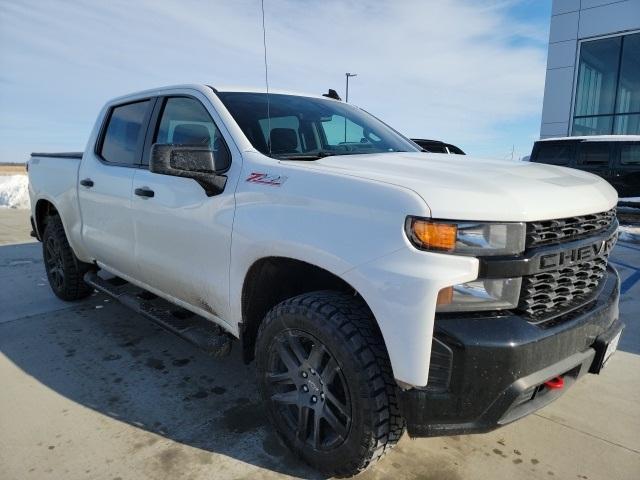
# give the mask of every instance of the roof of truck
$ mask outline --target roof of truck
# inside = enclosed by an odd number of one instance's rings
[[[555,141],[567,141],[571,140],[588,141],[640,141],[640,135],[596,135],[592,136],[580,136],[560,137],[546,138],[538,140],[538,142]]]
[[[214,88],[216,92],[225,93],[229,92],[240,93],[266,93],[266,89],[263,87],[232,86],[231,86],[210,86],[210,88]],[[305,92],[269,88],[269,94],[275,94],[290,95],[320,98],[331,98],[322,96],[321,94],[312,94]]]
[[[178,89],[189,89],[203,91],[225,92],[252,93],[266,93],[266,89],[262,87],[230,86],[213,86],[202,84],[181,84],[179,85],[171,85],[134,92],[129,93],[110,100],[110,103],[146,96],[152,96],[161,95],[167,91]],[[337,101],[331,98],[318,94],[314,94],[284,90],[274,89],[270,89],[268,93],[273,94],[293,95],[316,98],[328,100]]]

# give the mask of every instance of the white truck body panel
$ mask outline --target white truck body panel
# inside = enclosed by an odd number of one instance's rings
[[[32,213],[35,219],[38,200],[50,201],[60,213],[72,248],[82,261],[96,261],[102,267],[216,322],[237,337],[242,321],[242,290],[247,273],[254,263],[269,256],[297,259],[325,269],[349,283],[369,305],[384,337],[395,378],[404,384],[422,386],[427,384],[436,299],[439,289],[478,278],[478,259],[420,251],[410,244],[403,227],[407,215],[456,220],[506,221],[542,220],[609,210],[617,203],[616,191],[598,176],[555,166],[475,159],[471,157],[432,154],[392,153],[330,157],[311,162],[275,160],[256,151],[215,93],[206,86],[180,86],[151,90],[113,100],[100,112],[82,161],[32,157],[29,170]],[[189,94],[200,100],[219,128],[233,155],[225,191],[209,198],[194,180],[151,173],[145,169],[105,166],[93,151],[105,113],[111,105],[152,96]],[[263,173],[283,179],[277,186],[247,181],[254,173]],[[88,176],[103,186],[86,193],[77,181]],[[134,189],[150,186],[157,194],[153,200],[133,196]]]

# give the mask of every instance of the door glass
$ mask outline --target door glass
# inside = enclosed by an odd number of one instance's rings
[[[150,103],[148,100],[120,106],[113,108],[104,136],[100,150],[100,156],[106,161],[117,164],[132,165],[138,163],[137,156],[137,152],[143,139],[142,130],[142,126]]]
[[[609,144],[605,143],[591,142],[584,142],[579,145],[578,164],[584,166],[590,166],[609,165],[609,155],[610,151]]]
[[[154,143],[207,146],[217,155],[230,155],[221,134],[209,114],[201,103],[196,99],[185,97],[169,97],[165,102],[160,122],[154,138]]]
[[[573,145],[566,142],[560,144],[556,143],[557,144],[541,142],[538,147],[534,162],[536,162],[554,165],[568,165],[570,161],[572,152]]]
[[[627,144],[621,146],[621,156],[620,158],[621,164],[626,165],[640,166],[640,144]]]

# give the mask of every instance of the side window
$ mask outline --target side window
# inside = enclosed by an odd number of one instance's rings
[[[622,165],[629,165],[633,166],[640,167],[640,143],[636,144],[621,144],[621,150],[620,161]]]
[[[150,102],[148,100],[115,107],[112,109],[99,152],[100,156],[105,160],[111,163],[125,165],[133,165],[138,163],[137,153],[141,147],[144,136],[145,129],[143,127],[148,110]]]
[[[347,143],[363,143],[364,136],[363,127],[342,116],[333,114],[330,120],[321,123],[328,145],[334,146]],[[376,140],[378,138],[373,134],[370,135]]]
[[[198,100],[187,97],[170,97],[165,100],[159,124],[152,143],[165,144],[198,145],[207,146],[217,155],[231,156],[220,132],[205,108]]]
[[[570,162],[573,148],[572,144],[567,142],[563,143],[555,143],[541,142],[537,144],[537,151],[533,160],[535,162],[554,165],[568,165]]]
[[[578,161],[579,165],[587,166],[608,165],[610,158],[610,146],[608,143],[588,142],[583,142],[579,144]]]

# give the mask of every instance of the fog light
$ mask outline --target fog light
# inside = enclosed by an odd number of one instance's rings
[[[519,300],[522,278],[494,279],[479,279],[474,281],[456,285],[441,290],[438,295],[436,311],[441,312],[492,310],[501,310],[515,308]],[[451,288],[451,293],[442,293]]]

